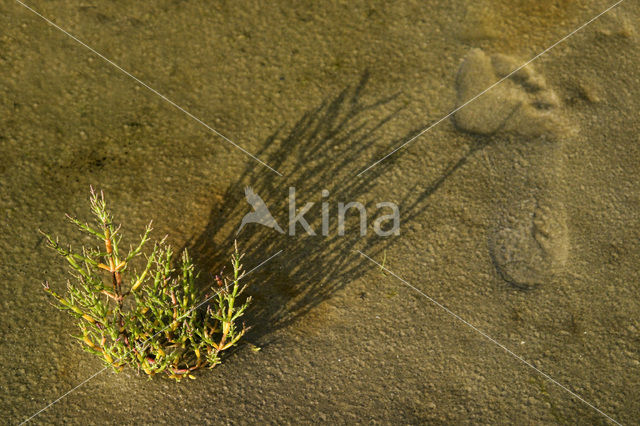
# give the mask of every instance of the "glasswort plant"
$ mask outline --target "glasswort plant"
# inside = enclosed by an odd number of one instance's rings
[[[162,240],[154,244],[141,272],[132,271],[131,263],[143,254],[142,249],[150,239],[151,223],[147,227],[138,244],[125,255],[120,250],[120,226],[115,226],[107,209],[103,193],[98,194],[91,188],[91,210],[96,219],[97,228],[66,215],[80,230],[95,237],[101,244],[98,248],[90,249],[83,247],[81,252],[72,251],[47,234],[43,233],[51,247],[67,260],[76,283],[67,282],[67,295],[61,296],[44,283],[44,290],[53,297],[58,308],[65,310],[77,318],[81,334],[75,337],[82,342],[84,349],[98,356],[116,371],[121,371],[127,365],[139,368],[150,376],[163,372],[178,381],[185,377],[194,378],[192,371],[204,367],[212,368],[221,362],[221,353],[236,344],[248,329],[244,325],[240,328],[237,323],[249,304],[250,298],[240,305],[237,300],[246,287],[239,284],[243,276],[240,254],[236,246],[231,260],[233,277],[216,277],[209,294],[197,290],[195,282],[197,274],[186,249],[174,269],[175,258],[171,247]]]

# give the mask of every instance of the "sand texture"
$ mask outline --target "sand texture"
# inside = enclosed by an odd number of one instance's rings
[[[63,216],[65,212],[88,220],[89,185],[103,190],[129,245],[153,219],[155,236],[190,251],[204,276],[218,273],[229,258],[235,238],[245,253],[248,270],[282,249],[281,253],[248,277],[253,303],[245,321],[254,327],[222,365],[178,384],[160,377],[150,380],[132,370],[97,375],[32,419],[38,424],[477,424],[627,424],[640,424],[640,116],[640,2],[627,0],[516,73],[512,71],[614,3],[601,0],[486,0],[277,2],[239,1],[86,2],[29,0],[28,5],[140,80],[146,87],[13,0],[0,2],[0,365],[0,411],[6,424],[18,424],[104,368],[99,359],[81,350],[73,318],[51,305],[40,285],[45,278],[61,293],[69,275],[37,231],[53,232],[76,248],[88,243]],[[378,202],[394,202],[400,209],[399,235],[379,236],[372,231]],[[355,215],[348,216],[343,236],[338,231],[337,204],[358,201],[368,208],[367,234],[361,237]],[[314,203],[305,216],[317,235],[288,230],[289,188],[295,186],[297,208]],[[273,214],[239,228],[257,194]],[[322,202],[330,209],[327,233],[322,228]],[[405,143],[402,148],[369,170],[371,164]],[[389,268],[386,273],[358,251]],[[269,166],[260,163],[232,144],[236,144]]]

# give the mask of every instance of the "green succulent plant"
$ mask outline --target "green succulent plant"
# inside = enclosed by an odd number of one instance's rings
[[[196,284],[197,274],[193,263],[185,249],[178,261],[171,247],[163,240],[155,243],[149,255],[142,251],[150,240],[151,222],[147,227],[138,244],[125,254],[120,251],[120,226],[115,226],[106,206],[103,193],[97,194],[92,187],[90,200],[97,227],[66,215],[80,230],[93,236],[99,243],[99,247],[77,251],[59,243],[57,239],[43,233],[51,247],[66,259],[75,280],[67,282],[67,291],[64,296],[56,293],[46,281],[43,288],[54,300],[54,305],[77,318],[81,334],[75,337],[82,342],[84,349],[98,356],[116,371],[120,371],[127,365],[143,371],[150,376],[163,372],[177,381],[185,377],[194,378],[193,371],[204,367],[213,368],[221,362],[222,353],[235,345],[248,330],[244,325],[238,327],[238,321],[249,305],[250,298],[239,304],[239,297],[247,287],[239,285],[243,275],[241,261],[243,255],[239,254],[237,244],[231,258],[232,276],[216,276],[208,292],[199,290]],[[132,265],[137,259],[143,268],[138,274]]]

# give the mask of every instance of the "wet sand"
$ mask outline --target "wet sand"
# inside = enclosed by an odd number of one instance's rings
[[[635,425],[640,417],[640,307],[639,74],[640,7],[628,0],[364,174],[357,174],[455,108],[611,5],[604,1],[533,1],[331,2],[323,5],[282,2],[267,7],[258,2],[166,2],[152,3],[31,1],[29,5],[281,173],[275,174],[14,1],[0,4],[0,301],[0,357],[3,367],[0,407],[10,425],[22,421],[103,368],[98,359],[80,349],[73,319],[51,306],[39,284],[46,278],[61,292],[68,276],[56,255],[44,246],[37,229],[55,233],[76,247],[85,242],[64,219],[64,212],[88,219],[88,186],[103,189],[114,213],[132,242],[152,218],[157,239],[167,234],[176,248],[188,247],[202,271],[215,273],[226,263],[239,223],[250,208],[244,199],[244,187],[251,186],[267,203],[278,222],[286,229],[288,188],[295,185],[299,205],[316,202],[307,216],[313,228],[320,230],[322,189],[333,210],[338,202],[360,201],[368,207],[371,228],[377,202],[394,201],[402,212],[399,237],[360,236],[354,217],[341,237],[333,220],[328,236],[284,235],[258,225],[247,225],[238,237],[249,269],[280,250],[284,251],[249,277],[254,303],[246,321],[255,326],[244,341],[263,348],[258,352],[243,344],[218,367],[177,384],[161,378],[150,380],[134,371],[100,374],[33,419],[44,424],[177,423],[430,423],[606,424],[609,419],[469,327],[480,330],[618,422]],[[461,318],[463,322],[357,253],[359,249]]]

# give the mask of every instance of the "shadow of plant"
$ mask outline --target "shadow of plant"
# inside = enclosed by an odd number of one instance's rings
[[[364,198],[372,188],[377,178],[402,158],[403,148],[359,178],[355,176],[366,164],[387,154],[390,146],[399,146],[418,134],[418,129],[390,142],[382,139],[383,130],[401,111],[397,94],[364,103],[369,74],[365,72],[358,83],[347,87],[333,99],[325,100],[316,108],[305,113],[287,133],[281,127],[267,139],[257,156],[282,173],[283,177],[273,175],[251,161],[236,182],[228,188],[222,198],[226,202],[212,209],[205,230],[186,245],[199,267],[211,274],[219,273],[218,267],[225,264],[236,237],[242,252],[246,253],[245,267],[249,269],[281,250],[281,254],[247,278],[252,283],[248,290],[254,300],[245,320],[252,325],[251,338],[258,339],[278,328],[286,326],[305,314],[373,266],[355,251],[358,247],[373,258],[381,259],[383,251],[397,236],[381,237],[374,233],[371,225],[376,217],[370,215],[377,211],[375,202],[395,200],[368,200]],[[401,211],[401,227],[424,209],[426,199],[478,149],[485,145],[481,140],[461,159],[448,167],[440,177],[426,188],[417,184],[405,199],[396,201]],[[252,210],[244,199],[244,189],[248,185],[262,198],[286,234],[258,224],[248,224],[238,236],[236,232],[244,215]],[[308,202],[315,203],[304,216],[317,235],[311,237],[298,224],[295,236],[288,235],[289,187],[295,187],[297,212]],[[366,237],[360,236],[358,212],[354,209],[347,211],[345,235],[339,236],[337,229],[337,202],[360,201],[368,212]],[[322,201],[329,206],[329,232],[323,236],[321,231]],[[330,195],[323,197],[322,190],[327,190]],[[378,213],[389,214],[388,209]]]

